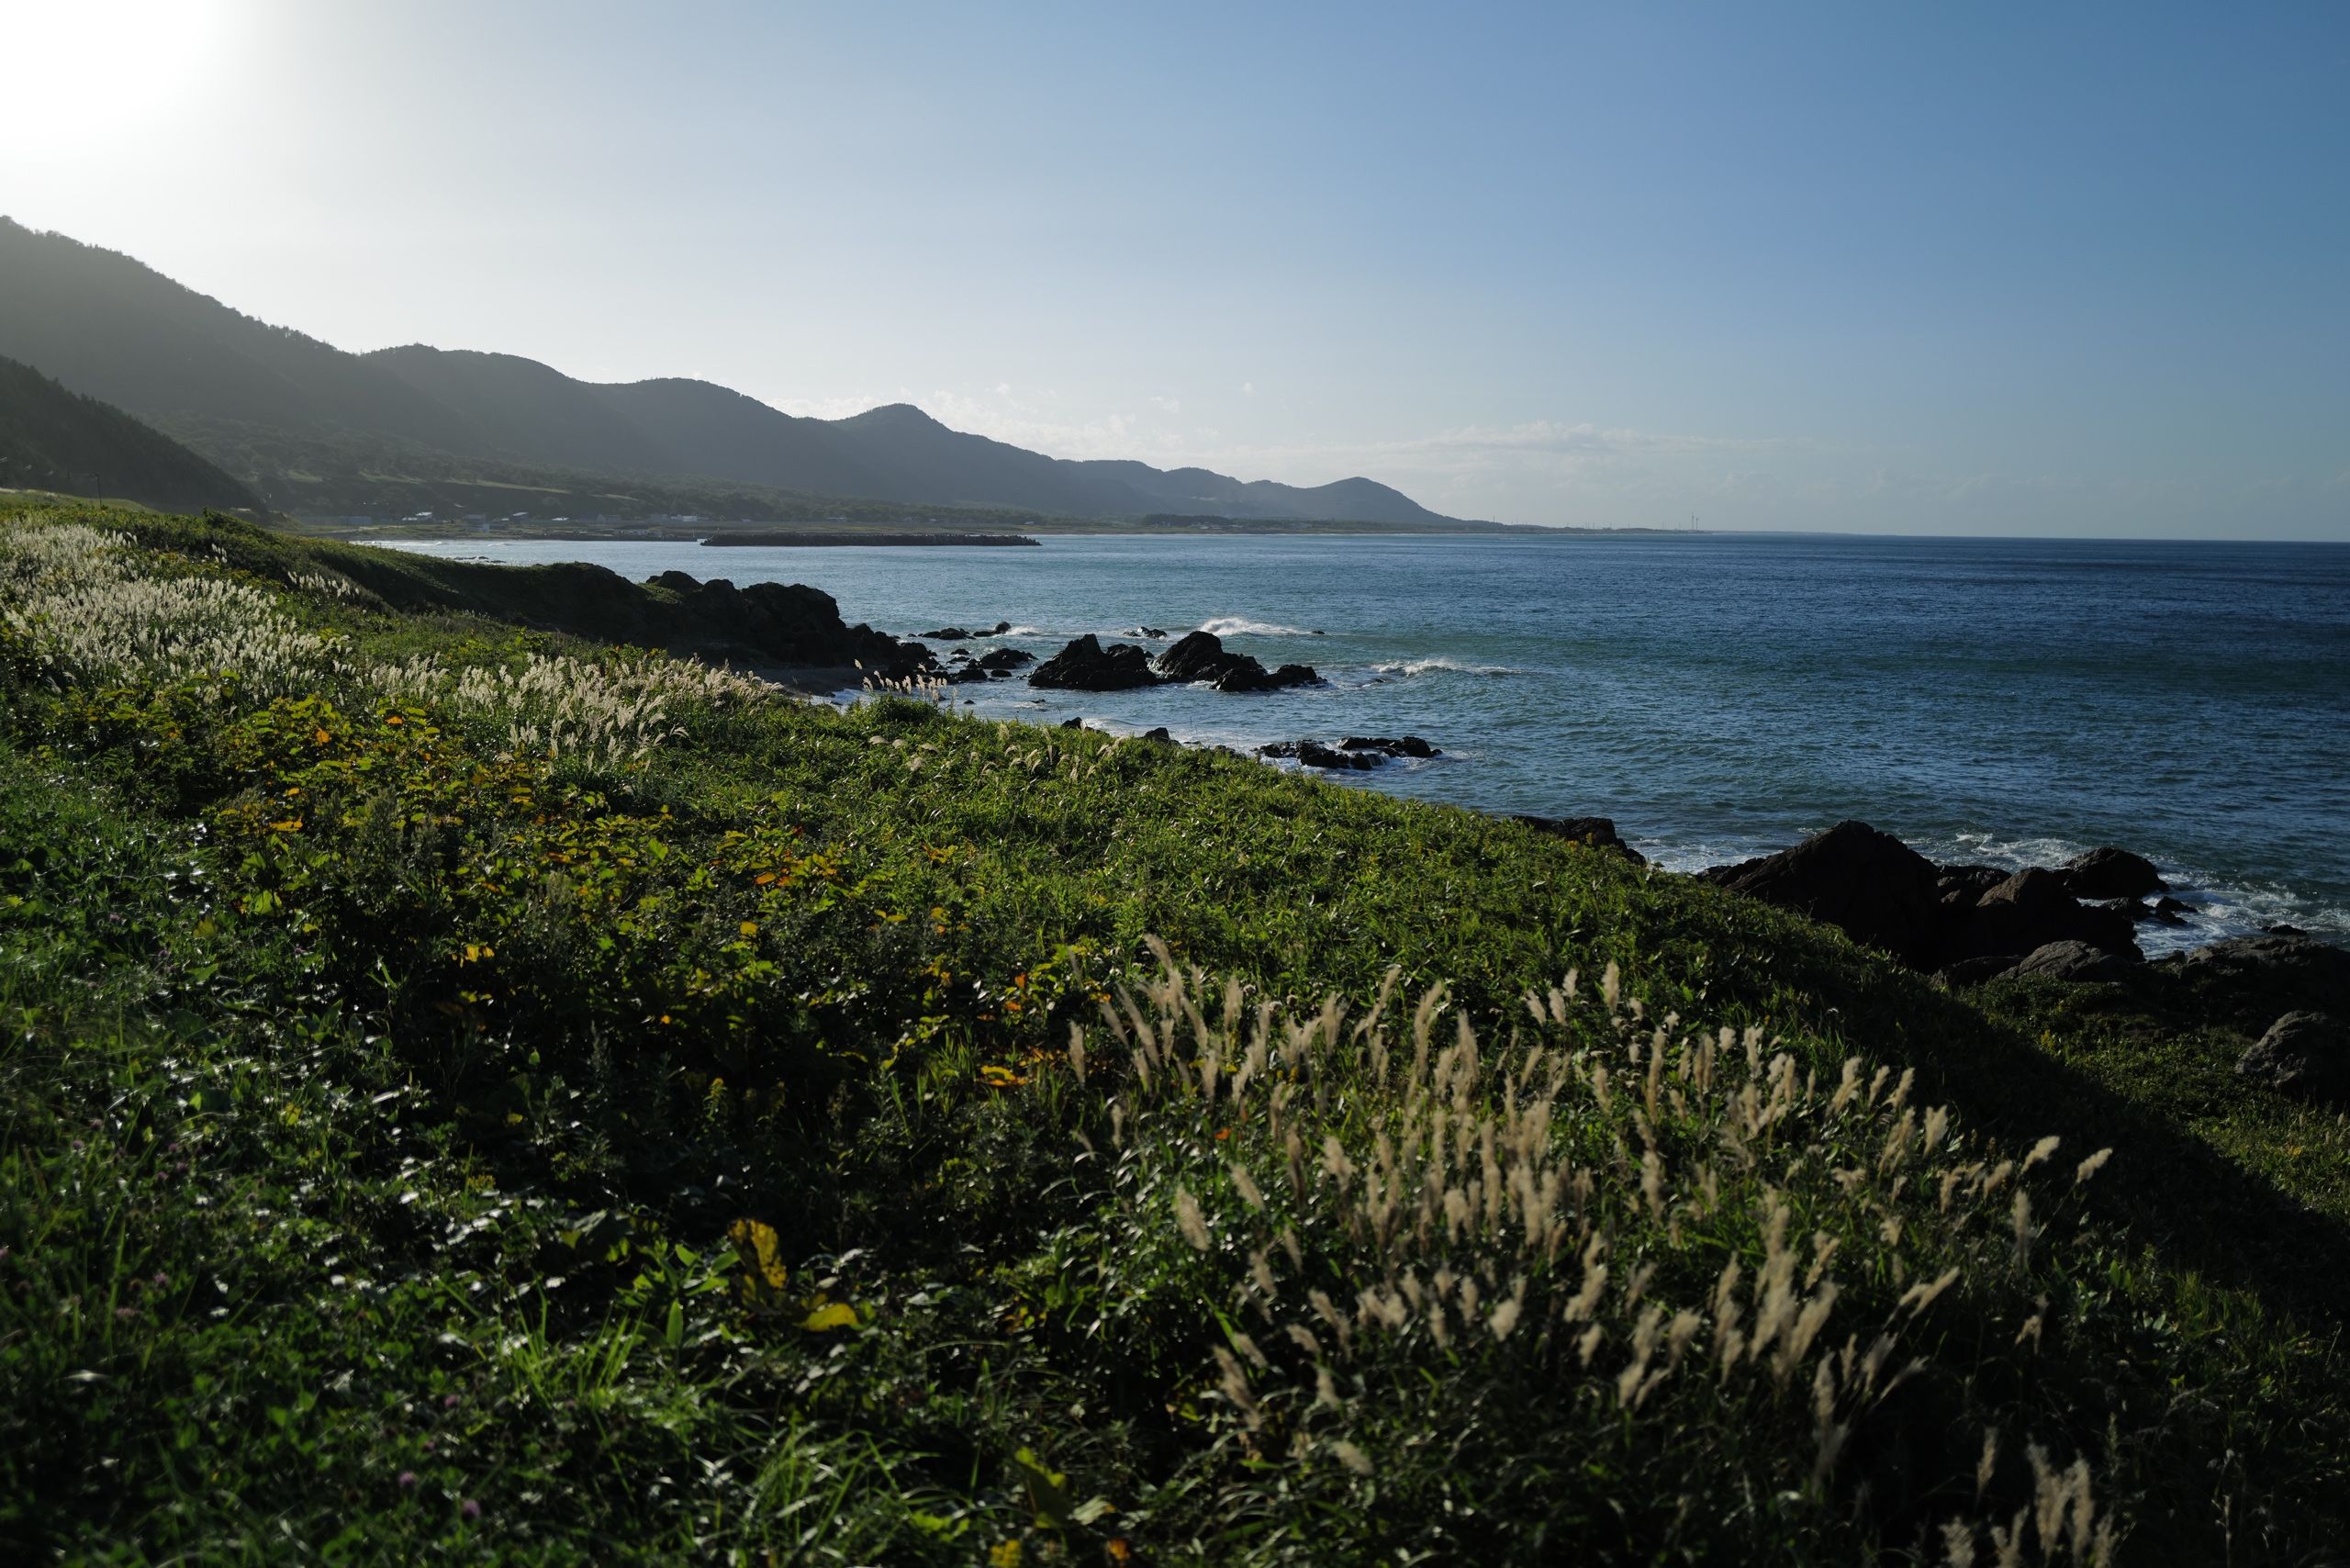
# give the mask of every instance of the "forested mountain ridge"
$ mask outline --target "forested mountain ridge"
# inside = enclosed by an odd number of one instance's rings
[[[675,377],[614,385],[583,382],[523,356],[412,345],[357,354],[240,313],[125,256],[0,218],[0,352],[35,366],[73,390],[106,400],[158,425],[213,460],[258,480],[263,463],[292,470],[322,436],[363,435],[456,458],[573,473],[664,476],[922,505],[1003,507],[1080,518],[1177,513],[1256,519],[1441,524],[1449,521],[1388,487],[1358,477],[1314,487],[1244,481],[1194,467],[1166,472],[1137,462],[1072,462],[950,429],[909,404],[887,405],[839,421],[793,417],[714,383]],[[218,439],[222,426],[238,427],[233,445]]]

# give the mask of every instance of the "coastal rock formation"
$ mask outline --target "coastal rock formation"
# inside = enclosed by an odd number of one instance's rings
[[[1060,652],[1039,666],[1027,678],[1035,687],[1092,691],[1122,690],[1163,684],[1163,678],[1151,668],[1148,653],[1135,644],[1114,644],[1104,649],[1095,635],[1089,633],[1069,642]]]
[[[1594,847],[1613,850],[1638,865],[1647,865],[1645,858],[1619,836],[1612,819],[1602,816],[1586,816],[1558,818],[1517,813],[1511,819],[1542,834],[1561,837]]]
[[[1857,942],[1881,949],[1916,968],[1933,969],[1942,964],[1945,923],[1938,868],[1899,840],[1856,821],[1847,821],[1780,853],[1699,873],[1719,886],[1838,926]]]
[[[2350,1034],[2331,1014],[2311,1011],[2295,1011],[2280,1015],[2237,1063],[2236,1072],[2276,1088],[2313,1098],[2334,1100],[2350,1098]]]
[[[981,655],[975,661],[979,667],[990,673],[1008,673],[1033,662],[1035,656],[1024,650],[1008,647],[993,650]]]
[[[2131,852],[2110,846],[2099,846],[2068,861],[2059,871],[2065,888],[2074,897],[2084,900],[2140,899],[2165,890],[2167,885],[2151,862]]]
[[[1340,750],[1312,739],[1295,742],[1279,742],[1258,747],[1258,756],[1266,757],[1293,758],[1303,765],[1327,770],[1368,770],[1377,767],[1382,758],[1375,755]]]
[[[2012,873],[1975,866],[1938,867],[1899,840],[1858,822],[1845,822],[1785,852],[1699,873],[1705,879],[1838,926],[1858,942],[1884,950],[1914,968],[1938,971],[1952,984],[1970,983],[2015,969],[2053,945],[2076,944],[2131,964],[2139,958],[2132,917],[2121,911],[2080,903],[2062,873],[2036,868]],[[2033,973],[2085,964],[2068,950],[2051,956]]]
[[[1259,692],[1319,682],[1320,677],[1309,666],[1292,663],[1269,673],[1256,658],[1225,651],[1217,634],[1197,630],[1181,638],[1158,656],[1156,667],[1170,681],[1213,684],[1216,690],[1230,692]]]
[[[2081,904],[2067,890],[2064,876],[2034,867],[2011,875],[1982,894],[1970,908],[1957,909],[1958,920],[1942,937],[1941,954],[1944,962],[1996,954],[2030,954],[2050,944],[2079,942],[2109,953],[2137,956],[2132,921],[2121,912]]]
[[[1442,755],[1441,750],[1416,734],[1400,737],[1369,736],[1349,736],[1341,741],[1339,748],[1351,752],[1376,752],[1390,757],[1431,758]]]
[[[664,572],[641,588],[603,568],[581,563],[531,568],[546,576],[548,593],[533,597],[534,622],[607,640],[630,642],[712,662],[758,668],[831,668],[861,663],[867,671],[898,679],[930,667],[930,655],[917,644],[901,643],[862,624],[845,625],[831,595],[804,585],[756,583],[739,588],[723,577],[699,582],[683,571]]]
[[[2007,879],[2011,873],[2002,868],[1974,865],[1949,865],[1938,868],[1937,887],[1938,898],[1944,906],[1952,908],[1970,908],[1986,893]]]

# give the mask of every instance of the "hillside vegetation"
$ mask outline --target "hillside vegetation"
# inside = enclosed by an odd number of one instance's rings
[[[0,487],[117,498],[166,510],[200,510],[207,508],[265,510],[257,496],[240,481],[168,437],[107,404],[73,393],[28,365],[0,357]]]
[[[2350,1534],[2340,1319],[2345,1158],[2338,1117],[2288,1122],[2293,1159],[2239,1160],[2199,1127],[2222,1070],[2178,1046],[2161,1086],[2077,992],[2024,980],[1963,1001],[1815,924],[1507,822],[1338,788],[1216,752],[962,719],[914,689],[835,711],[721,671],[515,625],[494,590],[358,548],[95,508],[0,521],[0,1540],[28,1558],[1040,1562],[2317,1562]]]

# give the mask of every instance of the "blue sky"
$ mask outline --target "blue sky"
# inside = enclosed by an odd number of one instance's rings
[[[246,311],[357,349],[413,341],[518,352],[592,378],[704,375],[800,413],[910,399],[952,423],[1068,456],[1131,456],[1307,483],[1363,472],[1449,512],[1535,522],[2350,539],[2350,6],[1418,6],[298,5],[251,0],[0,0],[0,50],[37,69],[0,144],[0,211],[129,252]]]

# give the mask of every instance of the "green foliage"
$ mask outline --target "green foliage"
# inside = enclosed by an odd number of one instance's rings
[[[678,681],[649,744],[627,750],[517,743],[549,680],[607,692],[631,659],[350,589],[334,551],[212,521],[92,514],[151,574],[246,584],[336,654],[300,691],[125,650],[104,679],[61,677],[40,622],[0,624],[0,1540],[30,1555],[1109,1561],[1942,1561],[1962,1528],[1983,1562],[2094,1559],[2116,1531],[2121,1561],[2290,1560],[2350,1529],[2338,1311],[2314,1284],[2342,1254],[2338,1135],[2236,1098],[2186,1105],[2134,1087],[2130,1031],[2026,987],[1967,1005],[1800,921],[1507,823],[1329,787],[1225,756],[965,720],[906,698],[838,710]],[[2273,1128],[2319,1152],[2234,1163]]]

